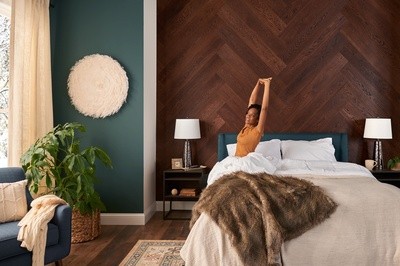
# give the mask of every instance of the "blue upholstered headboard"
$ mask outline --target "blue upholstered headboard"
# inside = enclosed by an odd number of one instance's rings
[[[272,140],[270,139],[291,140],[314,140],[322,138],[331,137],[332,139],[333,145],[335,148],[335,156],[337,161],[346,162],[348,161],[348,140],[347,133],[265,133],[261,141]],[[237,142],[237,133],[219,133],[218,136],[218,162],[228,156],[226,145],[228,144],[232,144]]]

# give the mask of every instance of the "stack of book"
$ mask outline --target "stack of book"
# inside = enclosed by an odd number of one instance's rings
[[[196,189],[194,188],[185,188],[181,189],[181,190],[179,194],[181,196],[196,196]]]

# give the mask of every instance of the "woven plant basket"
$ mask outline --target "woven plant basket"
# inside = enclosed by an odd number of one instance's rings
[[[71,243],[79,243],[89,241],[95,239],[100,233],[100,211],[96,211],[90,214],[82,214],[76,210],[72,210],[72,238]]]

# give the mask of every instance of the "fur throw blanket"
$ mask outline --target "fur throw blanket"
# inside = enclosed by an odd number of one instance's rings
[[[20,247],[24,247],[33,252],[32,259],[32,266],[40,265],[40,266],[44,265],[44,260],[46,243],[48,227],[48,222],[53,218],[55,209],[59,204],[67,204],[64,200],[54,195],[46,195],[37,198],[31,202],[31,207],[32,207],[29,211],[18,224],[20,227],[19,233],[17,239],[22,242]]]
[[[265,173],[251,174],[240,171],[223,176],[203,191],[199,200],[193,208],[190,229],[203,211],[208,214],[228,237],[236,250],[244,265],[281,265],[280,252],[283,241],[289,240],[299,236],[327,218],[334,212],[337,206],[335,202],[326,195],[322,189],[305,180],[289,177],[273,176]]]

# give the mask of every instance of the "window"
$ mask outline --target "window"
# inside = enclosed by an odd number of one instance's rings
[[[9,61],[10,39],[10,19],[6,16],[0,13],[0,167],[7,166],[7,159],[8,137],[8,115],[9,83]]]

